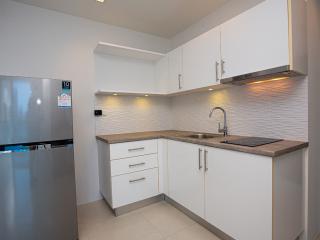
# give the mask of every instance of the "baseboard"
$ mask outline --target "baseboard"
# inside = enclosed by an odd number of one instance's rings
[[[127,205],[117,208],[113,209],[115,216],[119,216],[135,210],[149,205],[155,203],[159,202],[164,200],[164,194],[160,194],[160,195],[155,196],[144,200]]]

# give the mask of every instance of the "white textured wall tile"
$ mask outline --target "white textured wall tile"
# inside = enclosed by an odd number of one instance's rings
[[[102,109],[105,116],[99,117],[96,118],[96,133],[99,135],[132,132],[149,131],[173,129],[173,123],[172,119],[170,99],[155,97],[142,97],[120,96],[102,96],[96,97],[96,109]]]
[[[308,140],[308,92],[307,79],[303,80],[292,80],[271,82],[267,83],[228,88],[212,92],[200,93],[174,97],[170,99],[162,98],[140,98],[124,96],[109,96],[96,98],[96,108],[101,108],[107,116],[96,119],[96,130],[97,134],[107,134],[142,131],[173,129],[182,130],[186,130],[217,133],[218,122],[223,122],[222,115],[218,110],[210,120],[208,115],[211,108],[215,106],[220,106],[226,109],[230,134],[279,138],[298,140]]]
[[[208,93],[202,93],[176,97],[172,99],[172,110],[174,123],[174,127],[179,130],[189,130],[209,132],[217,132],[218,122],[222,122],[222,114],[218,111],[210,120],[208,116],[210,109],[215,106],[222,106],[227,112],[228,125],[230,133],[236,135],[243,135],[281,138],[299,140],[308,140],[308,102],[307,80],[304,80],[290,80],[273,82],[235,87]]]

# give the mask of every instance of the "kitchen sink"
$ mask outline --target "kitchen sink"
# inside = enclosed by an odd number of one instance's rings
[[[186,136],[187,137],[197,139],[208,139],[221,137],[224,135],[216,134],[204,134],[198,133],[200,134],[194,134]]]

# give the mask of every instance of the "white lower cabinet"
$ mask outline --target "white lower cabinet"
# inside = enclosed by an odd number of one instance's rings
[[[302,215],[303,197],[302,171],[303,149],[275,158],[204,146],[176,141],[168,140],[168,167],[169,197],[220,230],[236,240],[295,240],[303,231]]]
[[[182,142],[168,140],[168,167],[169,189],[169,197],[185,207],[199,216],[204,218],[204,193],[203,160],[200,152],[199,152],[202,148],[196,145]]]
[[[172,140],[160,139],[154,140],[116,144],[107,144],[99,141],[99,169],[100,191],[110,206],[114,209],[164,193],[187,209],[236,240],[295,240],[303,231],[303,168],[304,150],[299,150],[276,157],[270,157],[210,147]]]
[[[206,148],[207,154],[206,158],[207,164],[207,169],[205,172],[205,219],[210,223],[235,239],[252,240],[272,240],[272,158],[244,153],[213,148]]]
[[[138,141],[112,144],[108,144],[98,140],[99,164],[99,173],[100,191],[103,196],[110,206],[110,207],[114,209],[159,195],[159,172],[158,149],[158,140],[147,140],[143,141]]]

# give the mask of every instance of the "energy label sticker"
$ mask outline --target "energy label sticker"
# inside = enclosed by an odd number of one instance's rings
[[[58,107],[69,108],[73,107],[72,106],[72,102],[71,95],[67,93],[60,93],[62,94],[58,96]]]

